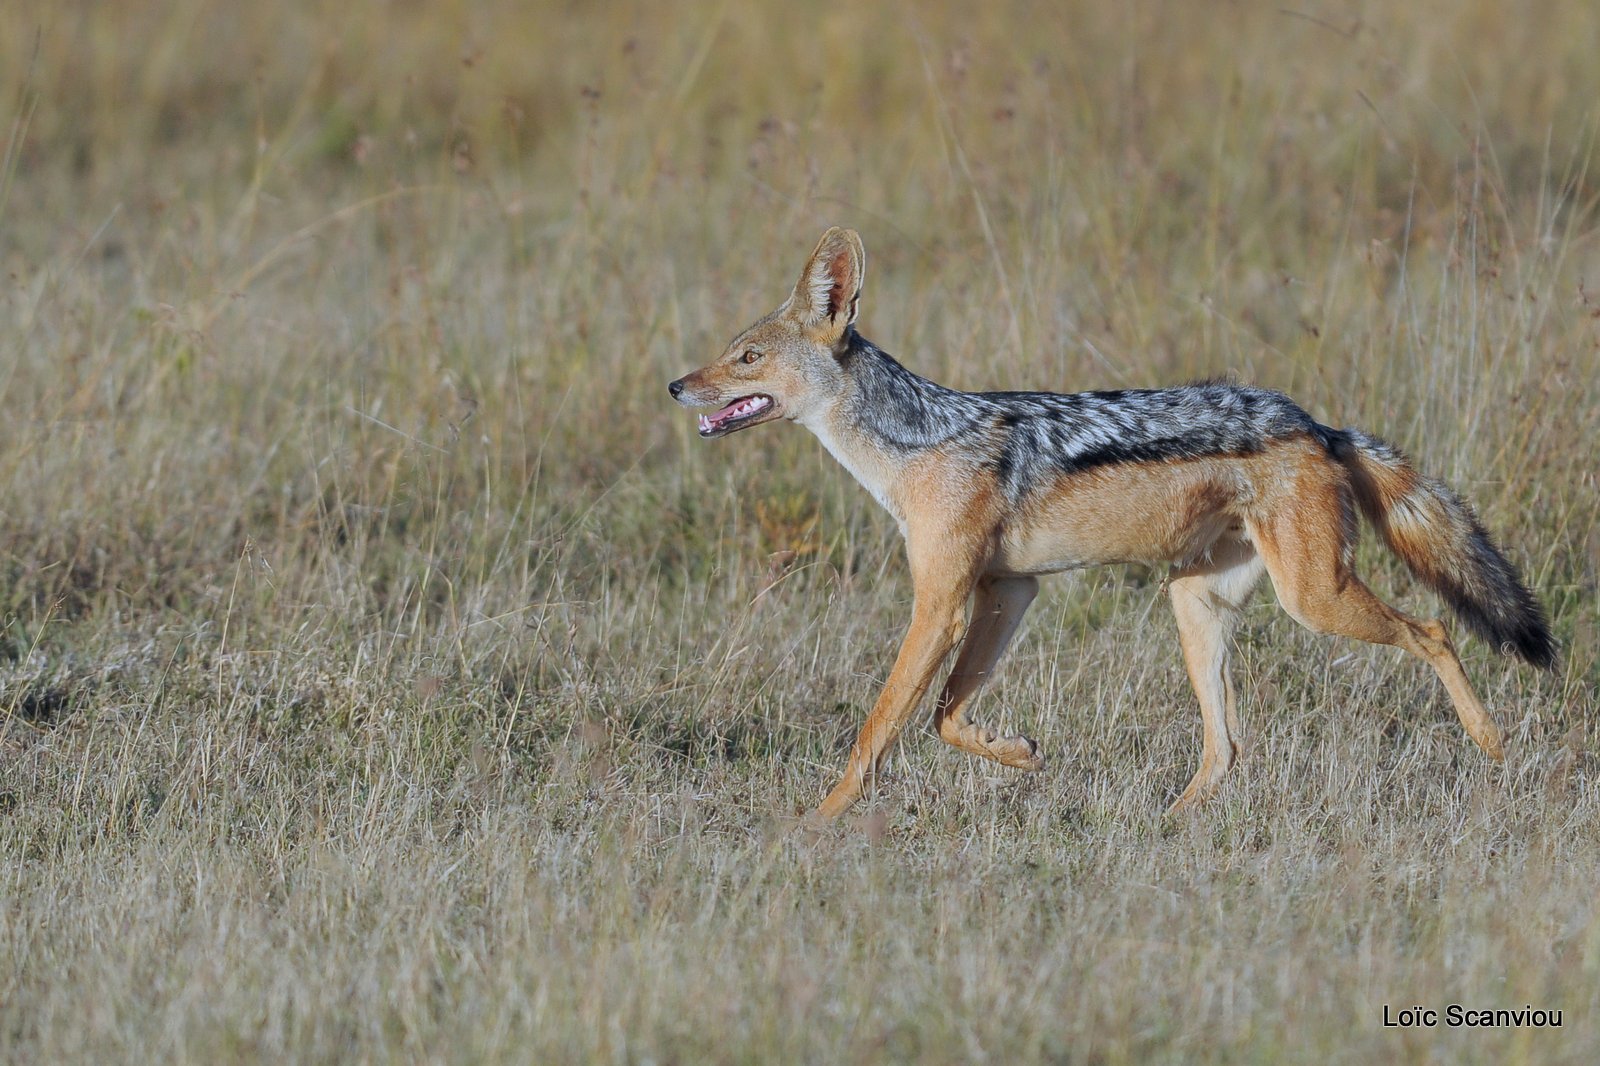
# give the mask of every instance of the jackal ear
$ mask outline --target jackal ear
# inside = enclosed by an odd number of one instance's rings
[[[808,260],[791,298],[791,306],[799,311],[807,326],[817,329],[825,343],[835,344],[856,319],[865,266],[864,245],[855,230],[833,227],[826,231]]]

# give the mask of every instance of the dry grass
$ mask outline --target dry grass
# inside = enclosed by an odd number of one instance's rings
[[[92,3],[0,7],[0,848],[0,1058],[9,1061],[1375,1061],[1593,1062],[1600,1054],[1600,761],[1596,755],[1600,251],[1596,217],[1600,7],[1572,0],[1527,16],[1486,0],[1285,12],[1270,4],[820,7],[411,3],[179,3],[166,7]],[[662,388],[783,294],[816,232],[832,221],[860,227],[870,248],[864,331],[918,369],[960,387],[1092,388],[1230,374],[1289,390],[1323,420],[1381,431],[1473,497],[1548,602],[1567,651],[1559,673],[1540,677],[1467,644],[1468,668],[1513,740],[1503,768],[1465,741],[1432,677],[1397,653],[1312,638],[1261,599],[1242,641],[1246,758],[1218,799],[1189,818],[1159,818],[1198,759],[1199,724],[1156,573],[1105,571],[1049,583],[984,712],[1041,738],[1051,768],[1018,778],[911,735],[868,816],[815,842],[785,831],[836,773],[906,619],[909,594],[893,526],[801,430],[774,428],[703,446]],[[1563,1009],[1560,1031],[1383,1030],[1383,1003]],[[1401,603],[1438,609],[1370,546],[1362,566]]]

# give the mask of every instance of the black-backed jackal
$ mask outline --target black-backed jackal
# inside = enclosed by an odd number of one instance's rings
[[[1238,727],[1227,645],[1241,607],[1265,572],[1286,611],[1310,629],[1401,647],[1429,663],[1440,677],[1468,734],[1490,757],[1503,759],[1501,734],[1469,683],[1442,623],[1403,615],[1377,598],[1351,569],[1358,510],[1419,579],[1437,591],[1475,633],[1537,666],[1551,666],[1556,650],[1540,607],[1465,503],[1445,485],[1418,472],[1400,453],[1360,431],[1322,426],[1280,392],[1218,383],[1072,394],[953,391],[916,375],[860,336],[854,328],[866,262],[857,233],[833,227],[822,237],[786,302],[737,336],[716,361],[669,384],[671,395],[685,406],[718,408],[700,417],[699,435],[711,439],[780,418],[804,424],[895,518],[905,539],[914,590],[913,617],[888,680],[855,743],[844,775],[816,812],[836,817],[861,796],[952,649],[961,649],[936,705],[937,734],[957,748],[1026,770],[1044,765],[1033,739],[1001,735],[967,718],[972,699],[998,662],[1036,592],[1038,575],[1111,562],[1169,562],[1170,592],[1189,674],[1204,718],[1201,765],[1173,808],[1191,805],[1212,791],[1235,760]]]

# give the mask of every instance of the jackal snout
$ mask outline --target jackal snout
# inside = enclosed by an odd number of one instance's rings
[[[739,391],[739,383],[728,379],[727,373],[718,373],[721,369],[716,361],[707,366],[687,373],[669,382],[667,386],[670,395],[679,405],[690,408],[712,406],[722,403],[728,395]]]

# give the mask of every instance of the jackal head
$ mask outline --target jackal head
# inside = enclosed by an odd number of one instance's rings
[[[828,406],[843,388],[845,371],[838,360],[849,344],[850,327],[856,319],[865,263],[864,247],[856,231],[834,227],[824,234],[808,260],[790,297],[780,306],[735,337],[719,357],[706,366],[669,383],[671,396],[686,407],[716,407],[715,412],[699,416],[699,435],[704,438],[714,438],[781,417],[804,423]]]

